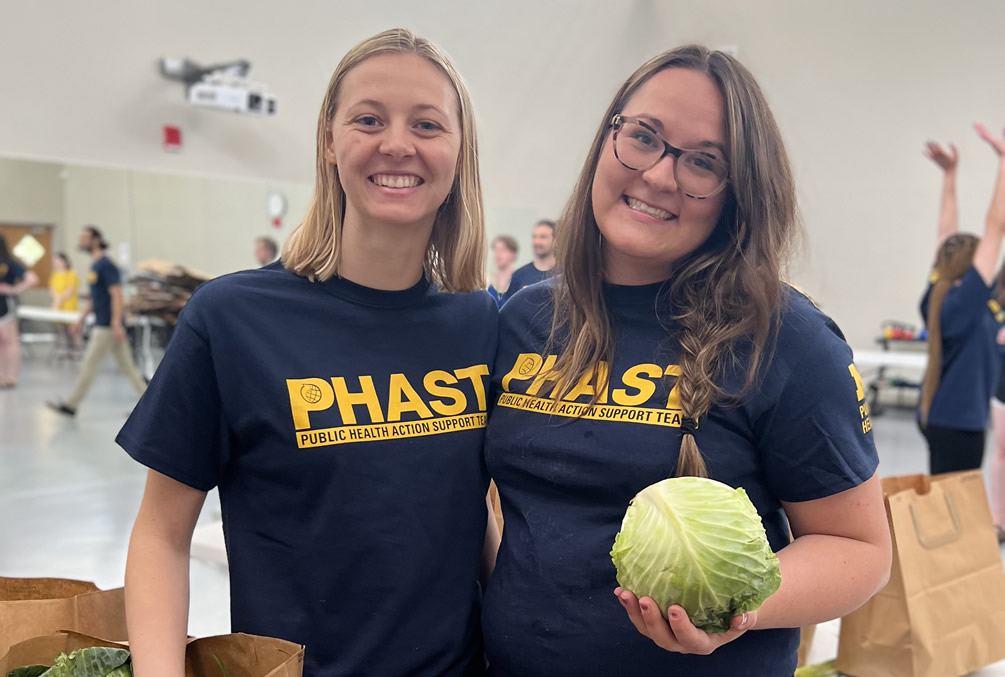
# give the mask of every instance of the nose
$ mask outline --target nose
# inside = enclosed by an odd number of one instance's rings
[[[648,185],[657,190],[672,192],[678,189],[675,173],[675,165],[676,159],[673,155],[668,153],[655,165],[642,173],[642,178]]]
[[[405,124],[390,124],[383,135],[379,149],[382,154],[388,155],[397,159],[408,157],[415,154],[415,149],[410,132]]]

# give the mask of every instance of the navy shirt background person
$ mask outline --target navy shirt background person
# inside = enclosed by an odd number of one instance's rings
[[[519,245],[515,238],[507,235],[500,235],[492,241],[492,253],[495,270],[492,276],[491,283],[488,288],[488,292],[501,308],[510,290],[514,267],[519,250]]]
[[[106,355],[113,354],[121,372],[125,374],[138,396],[142,396],[146,388],[146,380],[135,365],[124,327],[124,298],[119,270],[106,253],[108,245],[99,229],[94,226],[87,226],[82,229],[78,238],[78,248],[91,256],[92,263],[87,278],[91,295],[78,320],[71,328],[73,335],[81,335],[87,316],[94,312],[94,325],[80,367],[80,372],[71,393],[65,400],[46,402],[51,409],[68,416],[74,416],[90,388],[101,364]]]
[[[493,384],[495,405],[486,438],[486,462],[499,490],[505,526],[494,574],[486,593],[483,622],[491,673],[500,677],[654,675],[792,677],[800,627],[840,617],[858,607],[885,584],[891,564],[890,540],[865,394],[848,347],[834,324],[801,295],[782,284],[779,273],[796,227],[795,190],[779,129],[753,77],[738,61],[723,53],[692,46],[665,52],[643,65],[626,81],[605,113],[561,222],[557,273],[552,281],[520,291],[500,312],[500,347]],[[731,630],[714,636],[697,630],[679,605],[661,609],[617,585],[609,553],[630,499],[647,485],[674,475],[706,476],[748,490],[781,562],[782,586],[756,611],[734,618]],[[723,101],[733,102],[727,118]]]
[[[463,83],[444,53],[427,41],[401,29],[383,32],[350,49],[332,76],[319,119],[316,193],[305,219],[286,241],[281,262],[209,281],[191,297],[148,392],[116,439],[128,453],[151,469],[133,533],[126,572],[126,599],[132,655],[138,672],[183,674],[189,586],[188,555],[193,529],[208,490],[219,486],[229,559],[232,631],[278,637],[306,645],[305,677],[415,675],[466,677],[485,671],[479,617],[483,547],[493,554],[499,540],[485,500],[489,482],[482,454],[488,404],[488,378],[497,342],[497,307],[484,289],[485,237],[471,102]]]
[[[993,293],[996,266],[1005,234],[1005,141],[978,125],[977,132],[997,153],[999,164],[998,179],[981,238],[959,232],[956,187],[958,153],[952,146],[947,150],[934,143],[928,143],[926,153],[944,172],[938,235],[938,248],[933,275],[920,304],[920,310],[928,331],[928,361],[923,383],[918,421],[929,447],[931,474],[976,469],[982,465],[991,397],[997,384],[1001,360],[997,334],[1005,322],[1005,314]]]
[[[32,271],[25,269],[10,251],[5,238],[0,234],[0,389],[16,388],[21,360],[17,318],[15,311],[15,297],[27,289],[37,285],[39,281],[37,275]]]
[[[535,225],[532,236],[533,260],[515,271],[512,276],[507,297],[511,297],[524,288],[550,278],[555,265],[555,222],[543,218]]]

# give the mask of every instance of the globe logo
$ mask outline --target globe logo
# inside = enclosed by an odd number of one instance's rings
[[[527,376],[533,373],[536,362],[532,357],[528,357],[520,366],[518,371],[519,375],[523,376]]]
[[[311,404],[317,404],[322,398],[322,391],[317,385],[311,384],[305,384],[301,389],[300,393],[303,400]]]

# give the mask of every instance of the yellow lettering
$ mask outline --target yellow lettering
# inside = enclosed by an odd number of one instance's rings
[[[309,412],[326,410],[334,404],[334,394],[332,388],[326,380],[314,378],[306,379],[287,379],[290,403],[295,429],[299,431],[310,428]]]
[[[357,423],[353,407],[364,404],[368,410],[371,423],[383,423],[384,419],[379,400],[377,396],[372,377],[367,375],[359,376],[361,392],[357,393],[349,393],[344,376],[331,378],[335,396],[343,423],[347,425],[353,425]]]
[[[557,360],[557,355],[549,355],[531,385],[527,391],[528,395],[536,396],[545,382],[558,380],[559,374],[554,370],[554,366]]]
[[[402,372],[390,375],[390,385],[388,407],[388,421],[400,421],[402,413],[411,411],[419,414],[420,418],[432,418],[433,414],[419,396]],[[405,399],[403,402],[402,395]]]
[[[442,400],[431,400],[429,404],[434,411],[440,415],[451,416],[460,414],[467,408],[467,401],[463,392],[456,388],[445,387],[440,383],[453,384],[458,383],[458,379],[448,372],[440,370],[436,370],[428,373],[424,378],[424,387],[429,394],[433,396],[452,400],[453,404],[448,405]]]
[[[574,401],[579,397],[586,395],[593,397],[596,393],[597,387],[594,383],[595,377],[597,384],[603,384],[603,389],[600,393],[597,403],[605,405],[608,401],[609,369],[608,364],[604,361],[600,361],[594,370],[589,371],[582,376],[577,384],[563,399],[569,401]]]
[[[510,372],[504,376],[501,383],[502,389],[506,392],[510,392],[509,386],[512,380],[526,380],[535,376],[539,371],[543,362],[543,358],[539,354],[533,353],[522,353],[518,355]]]
[[[656,392],[656,383],[641,376],[645,375],[652,379],[657,379],[663,375],[663,369],[655,364],[648,363],[634,366],[627,370],[622,379],[626,388],[615,389],[612,394],[613,400],[616,404],[624,406],[639,406],[649,401]],[[638,394],[628,395],[628,388],[637,390]]]
[[[858,401],[862,401],[865,400],[865,392],[861,375],[854,364],[850,364],[848,368],[850,373],[854,380],[856,385],[856,392]]]
[[[476,397],[480,411],[487,411],[487,398],[485,384],[481,377],[490,375],[488,366],[483,364],[455,370],[455,374],[458,379],[462,379],[466,378],[470,380],[475,391]]]
[[[682,409],[681,399],[679,385],[679,378],[676,378],[669,394],[666,408],[670,410],[678,410]],[[681,369],[679,365],[669,365],[664,372],[665,375],[679,377],[681,374]]]

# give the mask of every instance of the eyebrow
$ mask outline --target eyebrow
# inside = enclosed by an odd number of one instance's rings
[[[642,113],[635,116],[636,117],[644,120],[655,128],[662,134],[665,134],[664,126],[659,118],[651,114]],[[708,140],[704,140],[697,145],[698,148],[716,148],[725,158],[726,154],[725,148],[719,143]]]
[[[370,106],[386,110],[386,105],[379,101],[371,99],[364,99],[353,104],[350,108],[351,110],[361,106]],[[414,111],[420,111],[431,110],[445,117],[449,117],[441,109],[434,105],[430,104],[418,104],[411,109]]]

